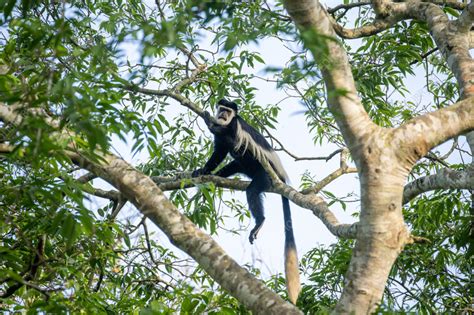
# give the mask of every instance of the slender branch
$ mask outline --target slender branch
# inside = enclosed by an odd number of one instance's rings
[[[194,70],[192,72],[190,76],[189,77],[184,79],[175,85],[173,89],[175,91],[179,91],[185,86],[195,81],[200,73],[201,73],[206,69],[206,65],[204,64],[202,64]]]
[[[143,230],[144,230],[145,239],[147,247],[147,251],[151,260],[155,265],[156,263],[156,261],[153,254],[152,249],[151,243],[148,230],[146,223],[146,219],[145,221],[142,221]]]
[[[188,56],[188,57],[196,68],[198,69],[203,67],[204,66],[205,68],[205,65],[201,64],[194,55],[194,54],[185,47],[183,46],[179,46],[178,49],[184,53],[184,54]]]
[[[358,7],[369,5],[371,4],[371,1],[359,1],[361,2],[357,2],[346,4],[342,4],[335,6],[337,7],[329,8],[327,9],[328,13],[332,14],[339,10],[344,9],[342,10],[347,10]]]
[[[123,88],[129,91],[134,92],[162,97],[170,97],[174,99],[200,116],[204,118],[204,111],[196,104],[181,94],[175,92],[170,90],[155,90],[151,89],[143,88],[133,85],[123,86]]]
[[[127,202],[127,199],[126,199],[121,196],[120,197],[117,202],[114,203],[114,207],[112,212],[110,215],[109,219],[112,221],[117,217],[119,213]]]
[[[357,173],[357,168],[351,168],[339,168],[324,178],[312,187],[305,189],[300,192],[303,194],[315,194],[319,193],[322,189],[336,179],[344,174],[353,173]]]
[[[291,152],[287,149],[285,147],[277,138],[273,136],[263,124],[260,124],[265,131],[271,139],[277,143],[280,147],[280,150],[284,151],[287,154],[295,160],[293,161],[312,160],[323,160],[328,161],[337,154],[341,152],[344,149],[339,149],[335,151],[329,155],[324,157],[301,157],[297,156]]]
[[[84,184],[88,182],[93,180],[94,179],[98,177],[94,174],[90,173],[86,173],[86,174],[82,176],[77,179],[78,182]]]
[[[43,262],[44,256],[44,251],[46,240],[46,235],[42,235],[39,239],[34,253],[33,258],[28,266],[27,273],[23,279],[14,279],[15,283],[8,287],[3,294],[0,295],[0,298],[7,298],[13,295],[21,288],[25,285],[35,289],[49,297],[47,290],[39,287],[34,284],[29,282],[30,280],[34,280],[37,274],[39,267]]]
[[[434,48],[425,53],[420,56],[420,59],[423,60],[430,56],[432,54],[438,51],[440,49],[437,47]],[[419,61],[420,60],[415,60],[410,63],[410,66],[417,64]]]
[[[440,160],[446,160],[454,151],[457,148],[458,144],[458,137],[455,137],[451,147],[444,155],[439,157]]]
[[[109,191],[97,188],[91,187],[85,187],[84,190],[85,192],[93,195],[98,197],[108,199],[112,201],[118,201],[121,197],[121,193],[115,190],[109,190]]]
[[[358,169],[348,167],[347,160],[349,155],[349,151],[346,147],[340,151],[342,151],[340,159],[340,167],[336,170],[324,178],[312,187],[305,189],[300,192],[303,194],[315,194],[319,193],[322,189],[337,178],[344,174],[351,173],[356,173]]]
[[[448,163],[447,163],[442,159],[441,159],[434,154],[435,153],[430,152],[429,151],[427,155],[425,155],[425,158],[432,161],[437,162],[441,164],[446,167],[449,167]]]

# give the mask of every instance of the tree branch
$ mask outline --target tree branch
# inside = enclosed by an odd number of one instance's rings
[[[272,135],[266,127],[262,124],[260,124],[263,129],[264,129],[268,136],[280,146],[280,149],[279,149],[275,151],[281,150],[285,152],[287,154],[295,160],[293,161],[312,160],[323,160],[328,161],[337,154],[341,152],[344,149],[339,149],[335,151],[329,155],[325,157],[299,157],[295,155],[287,149],[285,147],[277,138]]]
[[[419,2],[414,2],[409,5],[404,6],[400,6],[410,17],[426,22],[433,38],[445,57],[448,65],[455,76],[461,92],[461,97],[464,98],[474,95],[474,83],[472,79],[472,70],[474,67],[474,62],[469,53],[470,41],[470,28],[469,23],[473,18],[474,5],[472,1],[465,9],[458,20],[450,21],[445,12],[437,5],[431,3]]]
[[[474,165],[470,164],[465,170],[459,171],[447,168],[441,169],[435,174],[426,176],[419,178],[405,186],[403,196],[403,204],[407,203],[414,198],[419,195],[426,192],[439,189],[463,189],[474,190]]]
[[[348,10],[353,8],[358,7],[369,5],[371,4],[371,1],[359,1],[361,2],[356,2],[352,3],[344,4],[337,5],[336,7],[330,8],[327,9],[328,13],[333,14],[339,10],[343,9],[344,10]]]
[[[328,93],[328,106],[334,116],[346,143],[351,151],[355,147],[359,140],[368,134],[372,134],[378,127],[371,121],[358,96],[347,54],[342,44],[338,41],[329,15],[321,6],[318,1],[308,0],[297,1],[295,0],[286,0],[284,3],[285,7],[299,28],[305,43],[311,51],[322,72]],[[351,152],[357,164],[358,155]]]
[[[474,17],[474,2],[471,1],[463,11],[455,23],[456,23],[460,32],[465,33],[470,32],[471,29],[473,25]]]
[[[416,161],[427,154],[429,150],[441,143],[460,134],[462,134],[474,129],[474,96],[471,97],[445,108],[419,116],[411,120],[392,131],[392,140],[395,148],[399,148],[398,150],[402,165],[407,165],[411,167]]]
[[[336,33],[341,37],[345,39],[353,39],[371,36],[379,33],[383,31],[388,29],[401,20],[399,18],[395,18],[390,16],[384,19],[379,19],[375,20],[372,24],[365,25],[361,27],[352,29],[348,29],[343,27],[335,20],[331,19],[332,24]]]
[[[170,97],[174,99],[200,116],[204,118],[204,111],[196,104],[184,96],[176,92],[169,90],[155,90],[151,89],[143,88],[133,85],[123,86],[123,88],[129,91],[148,95],[152,95],[162,97]]]
[[[319,193],[322,189],[334,180],[344,174],[351,173],[356,173],[358,169],[348,167],[347,163],[348,153],[348,149],[343,149],[340,159],[340,167],[336,170],[324,178],[312,187],[305,189],[300,192],[303,194],[315,194]]]
[[[459,10],[462,10],[466,8],[467,4],[462,2],[458,2],[457,0],[424,0],[423,2],[433,3],[434,4],[442,6],[448,7]]]

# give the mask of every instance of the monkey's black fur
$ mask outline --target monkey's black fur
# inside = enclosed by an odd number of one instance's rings
[[[255,226],[251,231],[249,237],[250,244],[254,241],[265,220],[262,198],[262,193],[271,186],[271,179],[260,162],[265,157],[283,182],[287,180],[287,175],[277,155],[270,145],[262,135],[238,115],[238,108],[236,103],[222,99],[218,102],[219,106],[216,117],[217,123],[212,121],[209,113],[205,112],[204,119],[210,130],[214,135],[214,151],[204,167],[193,172],[192,177],[208,174],[215,170],[228,154],[235,159],[214,174],[218,176],[228,177],[237,173],[244,174],[253,180],[245,191],[250,211],[255,220]],[[295,304],[299,289],[298,263],[296,253],[296,246],[293,231],[289,202],[287,198],[282,196],[282,200],[285,225],[285,263],[288,284],[292,282],[295,289],[291,292],[289,284],[288,286],[290,298]]]

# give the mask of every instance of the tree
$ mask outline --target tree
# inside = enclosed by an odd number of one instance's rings
[[[0,284],[1,306],[8,310],[123,312],[244,313],[250,311],[287,314],[309,312],[361,313],[396,310],[468,312],[472,301],[469,284],[472,249],[474,204],[464,189],[474,190],[474,164],[464,161],[474,151],[474,95],[471,50],[474,5],[455,1],[380,1],[344,3],[327,10],[316,1],[289,1],[273,4],[262,1],[237,3],[186,1],[116,1],[79,1],[70,3],[9,1],[3,5],[2,32],[0,122],[0,191],[2,247]],[[214,203],[221,199],[242,219],[248,216],[239,203],[222,194],[225,189],[244,190],[248,181],[207,176],[191,179],[188,172],[201,165],[210,149],[210,141],[199,129],[199,119],[224,96],[239,99],[242,115],[296,160],[300,160],[270,133],[277,126],[281,103],[270,99],[267,106],[256,105],[253,67],[265,62],[252,44],[270,38],[277,39],[294,53],[282,68],[266,68],[278,88],[305,105],[304,118],[316,145],[329,143],[339,148],[332,156],[311,158],[315,163],[340,153],[341,167],[323,179],[305,173],[300,191],[275,179],[271,191],[286,196],[294,203],[313,212],[340,241],[327,247],[316,247],[301,260],[308,279],[296,307],[282,299],[283,284],[280,277],[265,284],[254,277],[260,272],[240,266],[205,231],[216,234],[224,219]],[[357,223],[341,224],[333,212],[336,206],[347,207],[345,200],[324,189],[335,178],[357,170],[360,183],[360,210]],[[136,154],[147,151],[152,158],[144,164],[133,166],[112,152],[119,138],[130,143]],[[154,239],[147,226],[148,219],[166,234],[170,242],[190,256],[184,258]],[[422,100],[413,100],[409,78],[424,76]],[[117,216],[130,203],[144,215],[136,222]],[[89,203],[90,195],[111,201],[104,205]],[[445,155],[436,146],[446,142],[452,146]],[[98,188],[99,178],[109,183],[113,188]],[[349,153],[357,168],[348,167]],[[351,39],[362,39],[351,47]],[[135,48],[138,54],[126,54]]]

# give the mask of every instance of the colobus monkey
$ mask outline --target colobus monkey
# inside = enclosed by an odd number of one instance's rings
[[[238,108],[236,103],[223,99],[218,102],[217,113],[215,117],[216,123],[211,120],[209,112],[205,112],[204,119],[210,130],[214,135],[214,151],[209,160],[201,169],[196,170],[192,173],[193,177],[209,174],[216,169],[228,153],[235,159],[214,174],[218,176],[227,177],[237,173],[241,173],[251,178],[251,182],[246,190],[248,205],[256,224],[250,233],[249,240],[252,245],[265,220],[262,199],[262,193],[271,186],[271,178],[262,166],[261,161],[266,159],[282,181],[286,182],[288,177],[277,154],[263,136],[238,115]],[[291,301],[295,304],[300,290],[300,285],[296,247],[293,231],[289,202],[287,198],[282,196],[283,209],[285,226],[285,270],[288,294]]]

